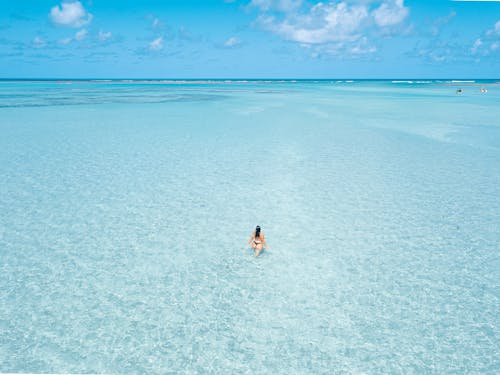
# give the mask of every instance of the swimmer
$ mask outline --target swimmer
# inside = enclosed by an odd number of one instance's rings
[[[460,94],[458,95],[463,94],[463,90],[461,89],[457,89],[456,92],[456,94]]]
[[[268,251],[268,247],[265,238],[264,234],[261,230],[260,226],[257,226],[255,230],[252,234],[247,244],[247,245],[251,245],[254,250],[256,258],[260,255],[264,248]]]

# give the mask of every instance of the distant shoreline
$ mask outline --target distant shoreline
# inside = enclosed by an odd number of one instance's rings
[[[416,79],[339,79],[334,78],[310,79],[299,79],[291,78],[281,79],[275,78],[271,79],[257,78],[183,78],[176,79],[172,78],[0,78],[0,82],[4,83],[7,82],[44,82],[67,83],[79,82],[86,83],[115,83],[138,84],[258,84],[262,83],[266,84],[281,83],[356,83],[383,82],[397,84],[432,84],[455,85],[500,85],[500,78],[476,79],[477,78],[463,79],[451,79],[447,78],[429,79],[420,78]]]

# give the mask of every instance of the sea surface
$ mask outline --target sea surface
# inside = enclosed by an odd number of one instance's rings
[[[491,374],[500,373],[500,84],[496,81],[409,80],[405,81],[260,81],[91,80],[85,81],[0,81],[0,373],[209,374]],[[270,248],[257,259],[246,244],[256,224],[261,226]]]

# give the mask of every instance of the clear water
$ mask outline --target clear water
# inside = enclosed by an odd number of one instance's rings
[[[168,82],[1,82],[0,90],[0,372],[156,374],[170,373],[415,373],[499,373],[500,260],[500,86],[490,81],[486,95],[470,83],[436,82]],[[252,230],[260,223],[271,249],[256,259],[245,245]],[[463,96],[454,94],[457,87],[464,88]]]

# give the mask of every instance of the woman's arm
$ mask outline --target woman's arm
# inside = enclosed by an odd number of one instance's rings
[[[255,231],[251,236],[247,243],[247,246],[251,244],[250,243],[254,240],[255,236]]]

